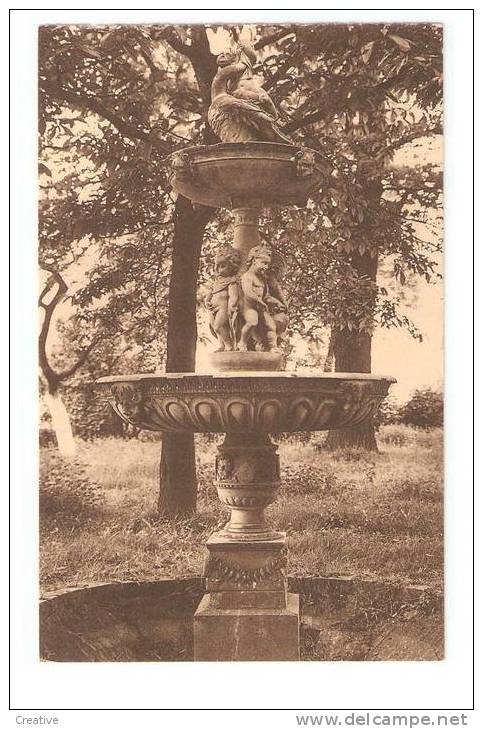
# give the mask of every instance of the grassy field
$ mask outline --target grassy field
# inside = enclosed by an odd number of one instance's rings
[[[316,433],[308,444],[286,442],[280,445],[283,484],[277,502],[268,508],[267,516],[275,528],[287,531],[290,546],[289,573],[300,576],[354,575],[406,584],[422,584],[442,588],[443,550],[442,430],[420,431],[403,426],[385,426],[379,431],[379,454],[329,453],[320,448],[325,435]],[[197,514],[190,518],[171,521],[158,518],[155,513],[158,479],[159,443],[110,439],[82,444],[77,462],[60,464],[54,450],[41,449],[41,525],[40,566],[42,590],[46,592],[62,587],[86,585],[101,581],[138,580],[201,574],[205,539],[227,520],[227,510],[219,503],[212,483],[215,444],[199,443],[198,452],[199,497]],[[73,484],[72,473],[80,474],[80,483]]]

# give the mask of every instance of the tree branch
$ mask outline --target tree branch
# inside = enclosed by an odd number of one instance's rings
[[[165,39],[174,50],[190,59],[192,55],[192,47],[182,41],[176,32],[175,29],[170,26],[166,26],[163,30],[159,37]]]
[[[285,26],[278,31],[273,33],[267,36],[260,38],[254,45],[254,50],[259,50],[282,39],[287,36],[295,32],[292,26]]]
[[[154,146],[164,153],[168,153],[172,151],[171,147],[157,138],[153,139],[151,131],[136,126],[123,119],[117,114],[103,104],[94,96],[83,96],[54,84],[47,82],[43,82],[43,89],[49,94],[55,98],[72,104],[83,110],[87,110],[97,114],[111,123],[122,135],[131,139],[136,139],[145,142]]]
[[[78,360],[69,368],[58,374],[58,378],[60,381],[64,381],[68,379],[74,375],[82,366],[87,360],[89,356],[95,347],[100,341],[100,337],[93,340],[89,346],[81,353]]]
[[[77,360],[72,366],[59,373],[54,370],[49,361],[47,351],[47,340],[54,312],[58,305],[65,296],[68,290],[67,284],[60,273],[56,270],[49,266],[43,265],[42,269],[50,273],[51,277],[47,282],[42,291],[39,298],[39,305],[45,312],[44,318],[39,336],[39,361],[40,367],[50,390],[54,390],[58,387],[59,383],[68,379],[86,362],[90,354],[96,345],[100,341],[99,337],[94,339],[88,347],[82,351]],[[54,295],[48,303],[44,299],[56,284],[57,289]]]
[[[44,265],[43,269],[49,272],[52,278],[46,284],[39,298],[39,306],[44,309],[45,313],[39,336],[39,364],[47,382],[49,388],[55,388],[59,381],[58,375],[49,363],[46,346],[48,336],[53,314],[57,306],[63,298],[68,289],[67,285],[59,272],[52,268]],[[46,304],[45,297],[52,289],[57,283],[57,290],[50,301]]]
[[[323,108],[306,116],[301,119],[297,120],[293,120],[282,127],[283,132],[290,133],[308,126],[322,120],[326,114],[326,110],[327,109]]]
[[[433,127],[429,128],[422,124],[418,124],[404,136],[384,148],[384,153],[392,152],[417,139],[427,136],[443,134],[443,129],[442,124],[438,122]]]

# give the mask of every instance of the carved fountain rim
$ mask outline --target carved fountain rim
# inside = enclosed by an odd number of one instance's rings
[[[275,159],[272,153],[278,153],[282,157],[281,161],[291,161],[295,152],[306,150],[313,154],[318,163],[333,170],[334,166],[330,159],[319,151],[301,144],[288,144],[276,142],[255,141],[253,142],[224,142],[211,145],[197,145],[186,147],[182,147],[167,155],[166,160],[167,161],[181,153],[186,153],[195,158],[198,163],[206,153],[211,160],[236,159],[250,158],[250,154],[255,154],[257,159]],[[272,154],[265,157],[260,155],[262,152],[268,154],[271,150]]]
[[[219,381],[245,380],[250,381],[257,380],[265,380],[273,385],[277,381],[298,380],[302,381],[315,380],[322,382],[339,381],[363,381],[396,383],[397,381],[394,377],[386,375],[370,373],[344,373],[340,372],[328,373],[306,372],[302,373],[296,372],[244,371],[225,372],[221,374],[215,373],[207,373],[185,372],[149,374],[115,375],[102,377],[96,380],[96,384],[132,383],[153,382],[179,380],[187,382],[204,381],[214,382]]]

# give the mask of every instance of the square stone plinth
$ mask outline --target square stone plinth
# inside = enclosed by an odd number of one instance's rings
[[[258,608],[221,609],[213,606],[210,594],[204,596],[194,616],[194,661],[299,661],[299,600],[298,595],[287,593],[286,607],[268,609]]]

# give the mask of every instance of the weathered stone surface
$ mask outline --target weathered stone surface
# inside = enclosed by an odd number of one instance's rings
[[[206,579],[207,592],[246,591],[277,591],[285,593],[286,589],[286,580],[285,573],[287,554],[285,534],[269,540],[249,541],[243,543],[231,539],[221,532],[212,536],[207,542],[208,556],[206,560],[204,572]]]
[[[289,205],[305,206],[309,197],[324,181],[328,181],[332,171],[332,164],[319,153],[297,145],[269,142],[248,142],[244,144],[227,143],[186,148],[167,157],[169,181],[173,189],[199,204],[230,209],[279,207]],[[310,157],[310,166],[300,163]]]
[[[367,660],[391,661],[400,660],[402,655],[406,661],[427,661],[442,660],[444,656],[444,625],[436,623],[430,616],[416,616],[413,620],[393,621],[393,625],[385,626],[375,633],[373,643],[367,653]]]
[[[216,370],[220,372],[237,372],[242,373],[248,371],[258,372],[269,371],[275,372],[282,370],[283,356],[281,352],[249,351],[218,351],[210,354],[209,357],[210,365]]]
[[[45,596],[40,605],[40,656],[42,660],[61,661],[180,661],[193,660],[193,615],[204,593],[204,579],[194,578],[151,582],[113,583],[59,591]],[[347,577],[289,578],[289,589],[300,593],[301,607],[301,660],[436,660],[444,657],[443,594],[430,588],[417,586],[409,587]],[[250,590],[248,598],[270,600],[274,592]],[[227,592],[212,592],[213,607],[218,598],[233,597]],[[375,605],[379,607],[373,614],[373,620],[367,624],[368,607]],[[246,591],[242,590],[236,594],[243,602]],[[394,613],[401,617],[395,620]]]
[[[280,466],[276,446],[272,444],[268,435],[253,433],[245,434],[228,434],[223,444],[218,449],[215,484],[219,498],[231,511],[230,521],[223,530],[223,534],[227,539],[247,541],[265,541],[282,535],[267,527],[264,516],[264,508],[274,500],[280,484]]]
[[[199,578],[180,580],[163,580],[155,582],[105,584],[64,591],[41,601],[39,625],[40,659],[65,662],[92,661],[181,661],[192,660],[193,627],[193,615],[203,592],[203,587]]]
[[[101,378],[97,384],[112,407],[124,420],[139,428],[173,432],[210,432],[245,433],[250,430],[265,433],[325,430],[357,425],[376,412],[394,378],[368,374],[334,373],[314,374],[258,372],[253,374],[200,375],[193,373],[154,375],[127,375]]]
[[[210,596],[206,594],[194,616],[194,660],[202,661],[299,661],[299,596],[288,593],[287,608],[277,609],[273,608],[267,609],[258,608],[220,609],[212,606]]]
[[[195,614],[194,647],[196,660],[299,660],[299,619],[298,596],[287,594],[287,583],[285,573],[287,553],[285,535],[259,541],[238,541],[223,531],[209,538],[207,545],[209,554],[205,563],[206,588],[207,592]]]
[[[210,606],[214,608],[228,609],[251,608],[259,608],[268,609],[272,608],[279,609],[287,607],[287,598],[285,591],[277,590],[260,589],[242,590],[231,590],[227,589],[226,591],[214,591],[210,592]]]

